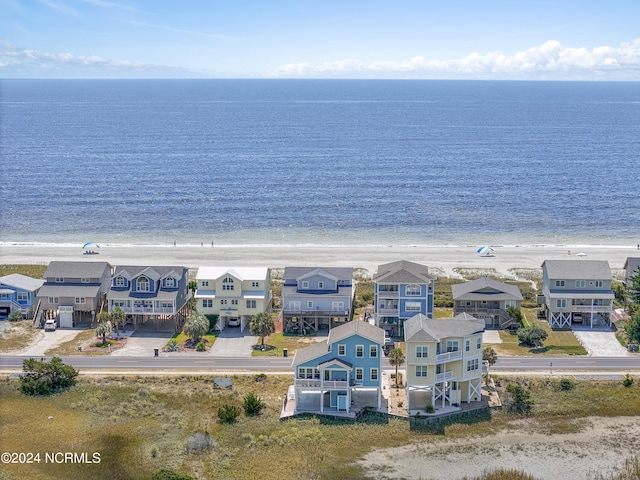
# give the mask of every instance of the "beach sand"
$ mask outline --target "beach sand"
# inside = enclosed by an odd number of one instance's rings
[[[399,260],[407,260],[423,264],[433,268],[436,274],[453,275],[455,268],[494,269],[499,273],[508,275],[511,268],[539,268],[545,259],[607,260],[612,269],[622,269],[627,257],[640,256],[636,246],[562,245],[495,246],[492,256],[478,255],[476,246],[431,246],[427,245],[409,246],[404,245],[374,246],[253,246],[222,246],[214,245],[168,246],[101,245],[98,255],[83,255],[81,246],[28,244],[2,244],[0,248],[0,264],[47,264],[53,260],[94,261],[106,261],[114,265],[178,265],[196,269],[204,265],[235,266],[256,266],[278,268],[289,266],[346,266],[364,268],[371,273],[375,272],[378,265]],[[587,254],[578,258],[577,253]]]

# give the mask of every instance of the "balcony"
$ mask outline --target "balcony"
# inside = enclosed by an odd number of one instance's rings
[[[589,313],[593,312],[596,313],[611,313],[612,309],[611,305],[572,305],[571,308],[573,312],[580,312]]]
[[[173,307],[155,307],[152,305],[135,305],[135,304],[131,307],[119,307],[127,314],[144,314],[148,315],[169,314],[174,314],[175,312]]]
[[[396,307],[394,308],[379,308],[376,312],[380,315],[390,315],[397,316],[398,314],[398,308]]]
[[[294,381],[294,385],[299,387],[328,388],[328,389],[335,388],[348,388],[350,382],[346,380],[326,380],[322,381],[319,379],[306,379],[296,378]]]
[[[378,293],[378,297],[381,298],[398,298],[399,296],[399,291],[387,291],[379,290]]]
[[[462,351],[458,350],[460,351],[454,351],[436,355],[436,364],[446,363],[447,362],[462,359],[463,353],[462,355]]]
[[[436,374],[435,379],[436,383],[442,382],[445,381],[453,380],[454,376],[453,372],[451,371],[447,371],[445,372]]]
[[[332,316],[330,317],[349,316],[349,310],[342,309],[338,310],[317,310],[295,309],[286,308],[282,311],[285,315],[308,316],[306,317],[321,316]]]

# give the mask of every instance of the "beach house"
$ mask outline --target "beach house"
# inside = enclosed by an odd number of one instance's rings
[[[353,268],[347,267],[286,267],[284,271],[284,284],[282,290],[282,307],[283,328],[285,333],[300,333],[305,334],[316,333],[321,330],[327,331],[352,319],[353,294]]]
[[[421,314],[415,316],[405,322],[404,337],[406,348],[406,407],[410,414],[412,410],[423,411],[428,404],[435,410],[456,407],[462,402],[473,402],[481,400],[482,359],[482,336],[485,326],[484,320],[477,319],[465,313],[447,319],[431,319]]]
[[[44,283],[44,279],[35,279],[31,277],[15,273],[0,277],[0,319],[8,318],[11,313],[16,311],[21,312],[22,316],[31,314],[36,305],[37,293],[40,288]]]
[[[219,316],[216,328],[222,330],[228,326],[239,326],[242,332],[249,327],[250,320],[256,315],[263,312],[271,313],[272,294],[271,290],[270,269],[259,267],[224,267],[202,266],[198,269],[196,277],[198,286],[195,295],[198,311],[204,314]]]
[[[117,307],[124,311],[127,316],[127,323],[133,323],[133,329],[152,320],[154,329],[178,330],[182,326],[187,314],[186,304],[190,296],[188,289],[188,268],[179,266],[117,266],[110,282],[110,287],[107,293],[108,311],[111,312]]]
[[[454,304],[454,316],[463,313],[468,313],[474,317],[485,321],[486,328],[507,328],[513,324],[513,320],[509,315],[507,309],[511,307],[520,309],[523,298],[519,288],[515,285],[506,284],[490,278],[482,277],[475,280],[452,285],[452,293]]]
[[[294,385],[289,388],[287,399],[296,403],[292,413],[310,412],[342,414],[348,415],[357,409],[366,406],[381,408],[382,397],[381,392],[381,367],[382,347],[384,343],[384,331],[365,321],[355,320],[330,329],[327,339],[296,351],[292,364],[294,371]]]
[[[640,276],[640,257],[627,257],[624,264],[623,268],[625,269],[625,280],[624,282],[626,287],[629,288],[632,286],[632,282],[631,277],[636,275]]]
[[[108,262],[51,261],[44,274],[45,280],[37,295],[39,305],[34,317],[34,324],[40,324],[46,319],[55,319],[61,328],[71,328],[90,323],[94,321],[97,314],[103,306],[106,293],[109,288],[113,268]]]
[[[434,298],[434,285],[435,277],[429,274],[428,266],[403,260],[379,265],[376,272],[373,276],[374,284],[374,306],[376,325],[385,330],[390,337],[403,335],[404,330],[403,325],[406,320],[418,314],[422,314],[429,318],[433,318]]]
[[[545,260],[542,265],[543,275],[542,281],[543,309],[543,314],[548,321],[551,328],[571,328],[575,326],[585,326],[590,328],[611,326],[612,303],[614,296],[611,285],[612,275],[608,261],[576,259],[578,260]]]

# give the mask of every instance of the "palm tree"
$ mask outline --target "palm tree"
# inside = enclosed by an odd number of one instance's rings
[[[102,336],[102,343],[103,345],[107,343],[106,340],[106,336],[110,334],[112,331],[112,325],[110,321],[102,321],[97,325],[96,330],[96,335],[98,336]]]
[[[110,314],[111,316],[111,320],[115,325],[116,331],[117,333],[118,329],[119,325],[123,325],[126,320],[126,313],[119,307],[115,307]]]
[[[271,315],[267,313],[263,312],[258,314],[251,320],[250,325],[250,332],[254,335],[261,336],[261,347],[264,351],[264,338],[270,334],[274,333],[275,329],[275,324]]]
[[[196,312],[188,316],[186,320],[185,324],[182,331],[192,339],[194,343],[198,343],[201,337],[207,333],[209,329],[209,322],[207,318],[203,315]]]
[[[398,367],[404,364],[405,360],[405,356],[402,349],[396,347],[391,350],[388,356],[389,362],[392,366],[395,366],[395,371],[396,387],[398,383]]]

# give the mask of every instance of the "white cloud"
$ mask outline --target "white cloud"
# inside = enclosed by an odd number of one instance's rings
[[[417,56],[406,60],[369,63],[364,63],[356,59],[348,59],[314,65],[306,63],[285,65],[270,73],[272,77],[320,77],[405,78],[479,78],[514,79],[518,78],[541,79],[583,79],[640,80],[640,38],[629,42],[622,43],[617,47],[602,46],[592,49],[565,47],[560,42],[552,40],[509,56],[499,52],[481,54],[474,52],[462,58],[447,60],[435,60]]]

